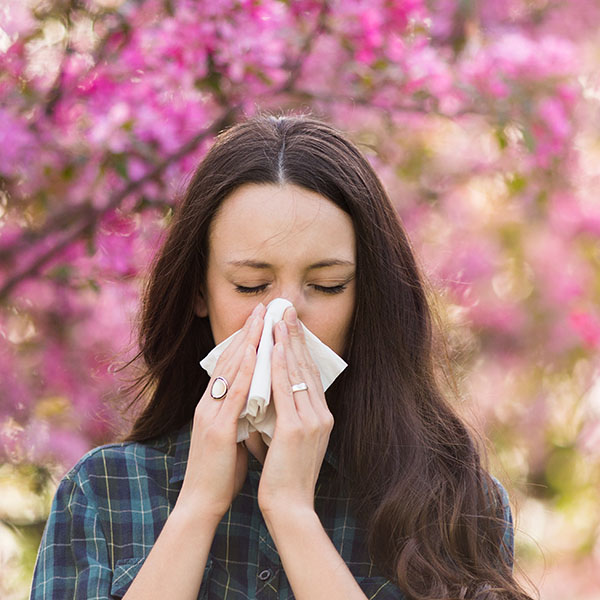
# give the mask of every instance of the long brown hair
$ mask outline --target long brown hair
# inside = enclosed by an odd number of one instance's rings
[[[331,442],[339,462],[339,486],[349,485],[359,518],[367,525],[369,551],[376,565],[412,599],[528,599],[512,576],[511,553],[504,538],[506,528],[501,491],[482,466],[479,453],[468,430],[444,397],[435,374],[432,317],[423,281],[406,234],[391,203],[378,178],[358,149],[333,127],[312,118],[258,116],[222,133],[197,169],[174,216],[165,241],[153,264],[143,295],[139,325],[139,347],[146,369],[136,382],[138,393],[134,401],[150,396],[127,438],[139,442],[178,429],[192,419],[195,407],[209,381],[197,362],[214,347],[209,321],[194,314],[194,299],[204,282],[207,262],[209,225],[224,199],[236,188],[246,183],[291,183],[319,193],[348,213],[353,221],[357,245],[356,300],[354,319],[344,356],[350,366],[327,391],[327,400],[335,421]]]

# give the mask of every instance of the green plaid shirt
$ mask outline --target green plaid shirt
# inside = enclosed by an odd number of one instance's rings
[[[174,506],[184,477],[189,449],[191,424],[178,432],[144,443],[125,443],[102,446],[87,453],[61,481],[55,496],[38,555],[31,591],[31,600],[103,600],[122,597],[140,569]],[[206,565],[198,599],[294,599],[275,545],[258,508],[257,494],[262,465],[250,453],[247,478],[241,491],[218,526]],[[365,532],[353,518],[348,497],[330,497],[324,492],[335,468],[335,458],[327,451],[317,485],[315,507],[326,532],[368,598],[380,600],[404,600],[404,596],[396,586],[378,573],[366,551]],[[512,549],[512,527],[507,527],[507,541]]]

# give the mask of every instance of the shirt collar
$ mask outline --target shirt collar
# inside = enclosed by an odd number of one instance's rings
[[[190,446],[192,425],[192,421],[190,421],[185,425],[175,434],[174,445],[174,459],[172,473],[169,482],[171,484],[183,481],[186,469]],[[338,466],[338,461],[330,446],[328,446],[323,460],[336,470]]]

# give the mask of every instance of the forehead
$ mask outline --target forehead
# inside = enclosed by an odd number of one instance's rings
[[[238,188],[224,200],[210,227],[209,236],[210,256],[219,262],[259,257],[270,262],[285,262],[293,260],[304,260],[308,263],[327,258],[355,260],[355,243],[354,228],[350,216],[328,199],[316,193],[294,185],[248,184]]]

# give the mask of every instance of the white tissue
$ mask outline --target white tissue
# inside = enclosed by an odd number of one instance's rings
[[[268,304],[264,320],[264,325],[258,348],[255,368],[246,405],[239,418],[238,425],[237,442],[244,441],[252,431],[259,431],[265,444],[270,445],[275,426],[276,414],[274,406],[270,401],[271,391],[271,358],[274,344],[273,327],[281,319],[286,308],[292,306],[291,302],[282,298],[276,298]],[[308,350],[319,370],[323,389],[326,390],[342,371],[347,367],[347,363],[301,323],[304,333]],[[238,330],[218,345],[204,358],[199,362],[211,377],[218,359],[224,350],[242,330]]]

